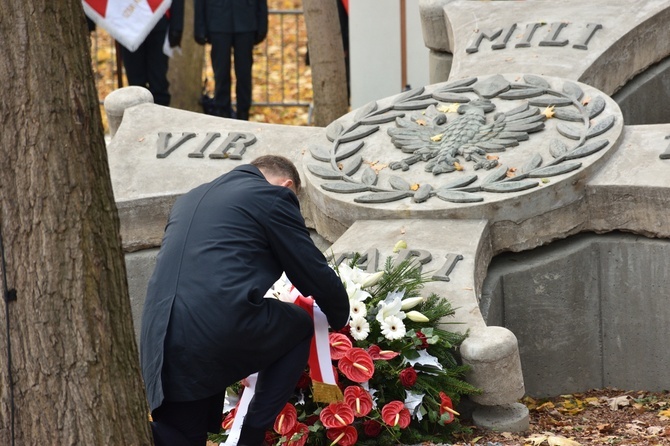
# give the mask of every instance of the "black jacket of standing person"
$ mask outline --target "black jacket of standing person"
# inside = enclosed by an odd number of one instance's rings
[[[121,45],[122,59],[129,85],[145,87],[151,92],[155,103],[160,105],[169,106],[171,99],[167,75],[169,62],[169,58],[163,51],[164,42],[167,36],[170,47],[180,46],[183,32],[184,0],[173,0],[167,13],[163,16],[147,36],[140,46],[133,52]]]
[[[171,210],[154,272],[149,284],[141,325],[141,364],[151,411],[165,404],[205,400],[218,394],[212,416],[220,427],[224,388],[260,370],[256,396],[263,415],[254,414],[253,401],[243,427],[263,431],[284,406],[306,364],[313,327],[312,321],[306,311],[295,305],[263,297],[283,272],[305,296],[312,295],[334,329],[342,328],[348,322],[349,304],[346,290],[310,237],[300,212],[297,196],[286,183],[286,176],[276,176],[271,169],[260,163],[258,168],[254,165],[242,165],[212,181],[195,188],[178,199]],[[304,344],[298,358],[290,360],[292,371],[283,378],[265,370],[272,370],[300,341]],[[281,402],[265,403],[260,392],[268,384],[281,387]],[[174,418],[181,420],[185,415],[177,414]]]
[[[268,30],[268,11],[267,0],[195,0],[194,25],[194,39],[200,44],[211,43],[211,57],[215,80],[214,106],[211,113],[223,117],[248,120],[252,99],[252,71],[254,46],[265,40]],[[235,86],[237,109],[233,111],[231,103],[231,57],[234,52]]]

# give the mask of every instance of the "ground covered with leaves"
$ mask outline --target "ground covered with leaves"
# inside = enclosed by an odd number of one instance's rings
[[[472,432],[454,439],[453,446],[470,446],[474,445],[489,446],[516,445],[551,446],[606,445],[628,446],[632,445],[649,446],[670,445],[670,393],[666,392],[655,393],[640,391],[629,392],[615,389],[600,389],[578,394],[564,395],[542,400],[526,398],[522,401],[530,409],[530,430],[522,433],[496,432],[484,431],[471,425]]]

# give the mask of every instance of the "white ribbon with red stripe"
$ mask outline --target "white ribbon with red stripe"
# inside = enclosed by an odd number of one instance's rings
[[[142,43],[171,5],[171,0],[81,0],[87,16],[99,26],[104,29],[123,46],[131,51],[135,51]]]
[[[321,383],[333,386],[338,389],[333,369],[330,351],[328,324],[327,318],[312,298],[302,296],[296,288],[291,285],[290,296],[295,304],[309,312],[314,321],[314,337],[311,344],[309,361],[310,373],[313,383]],[[236,411],[234,420],[226,441],[220,444],[221,446],[236,445],[239,438],[244,418],[248,409],[248,405],[254,394],[257,374],[253,374],[247,380],[249,385],[244,388],[241,399]]]

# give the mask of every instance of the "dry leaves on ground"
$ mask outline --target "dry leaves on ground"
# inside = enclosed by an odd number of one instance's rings
[[[628,392],[611,388],[591,391],[579,394],[565,395],[543,400],[524,399],[523,403],[530,409],[530,430],[523,433],[487,432],[474,427],[472,434],[461,437],[453,446],[501,446],[512,445],[547,446],[610,445],[625,446],[634,445],[645,446],[670,445],[670,393],[666,392],[657,393],[640,391]]]

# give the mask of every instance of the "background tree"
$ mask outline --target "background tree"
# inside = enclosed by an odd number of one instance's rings
[[[196,43],[193,37],[194,15],[194,2],[187,0],[184,4],[184,29],[181,43],[182,54],[175,54],[169,63],[168,78],[170,85],[171,100],[170,107],[197,112],[202,112],[202,108],[199,103],[203,88],[202,74],[205,54],[205,47]]]
[[[88,35],[80,0],[43,1],[5,0],[0,2],[0,146],[0,222],[6,265],[0,278],[3,288],[17,289],[17,299],[8,303],[1,299],[0,334],[0,445],[52,444],[57,445],[151,445],[148,415],[133,329],[119,229],[119,222],[111,185],[98,101],[93,79]]]
[[[303,8],[308,38],[308,45],[312,77],[314,109],[314,125],[322,127],[326,126],[336,119],[347,113],[349,108],[348,103],[347,85],[344,52],[338,15],[337,0],[303,0]]]

